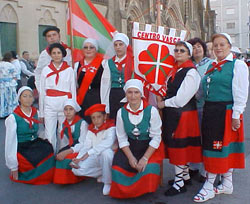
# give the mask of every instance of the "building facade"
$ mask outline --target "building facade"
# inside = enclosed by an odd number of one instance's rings
[[[42,31],[48,26],[54,25],[61,29],[61,37],[64,42],[66,39],[66,25],[68,0],[42,0],[38,1],[24,0],[0,0],[0,55],[9,50],[16,50],[20,54],[25,50],[29,51],[33,59],[38,58],[40,51],[47,45],[42,35]],[[209,5],[209,0],[161,0],[161,25],[167,27],[172,27],[180,30],[184,29],[188,31],[187,39],[194,37],[200,37],[205,40],[208,40],[215,31],[215,16]],[[99,11],[116,27],[118,31],[126,33],[131,37],[132,29],[132,22],[136,21],[141,23],[141,25],[148,24],[156,24],[157,11],[156,6],[157,0],[92,0],[92,1]]]
[[[236,46],[244,51],[248,48],[250,47],[249,43],[249,13],[250,15],[249,4],[250,4],[249,0],[210,0],[211,6],[211,8],[215,11],[216,15],[216,32],[221,33],[219,32],[224,32],[228,33],[231,37],[233,42],[233,46]]]

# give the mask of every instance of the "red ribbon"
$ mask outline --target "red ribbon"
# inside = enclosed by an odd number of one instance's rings
[[[29,124],[29,128],[32,128],[32,122],[37,123],[41,123],[40,121],[34,118],[35,114],[36,116],[37,110],[35,107],[31,107],[31,116],[29,117],[23,113],[20,107],[21,106],[17,106],[15,110],[14,109],[14,113],[23,118],[27,120],[28,120]]]
[[[74,142],[71,130],[71,126],[75,124],[80,120],[82,119],[77,115],[76,115],[73,120],[71,124],[69,124],[67,119],[65,119],[64,123],[63,121],[63,125],[64,125],[60,135],[62,140],[63,138],[65,129],[68,128],[69,143],[69,147],[70,145],[71,147]]]
[[[93,123],[90,124],[88,128],[88,130],[94,133],[95,134],[96,134],[101,131],[104,130],[106,130],[110,128],[110,127],[114,127],[115,125],[114,120],[110,119],[107,119],[109,120],[105,120],[107,121],[105,122],[98,128],[95,127]]]
[[[180,68],[196,68],[192,61],[191,60],[187,60],[187,61],[183,63],[180,65],[177,64],[177,62],[175,62],[175,65],[174,65],[171,77],[172,77],[171,81],[173,81],[177,72]]]
[[[53,63],[52,64],[52,60],[51,63],[47,66],[53,71],[47,75],[46,78],[50,77],[51,76],[56,74],[56,77],[55,82],[57,86],[59,79],[59,73],[63,71],[68,68],[69,68],[69,64],[68,66],[67,62],[63,61],[63,63],[59,70],[57,70]]]
[[[221,71],[222,68],[220,67],[227,62],[229,62],[227,60],[223,60],[223,61],[218,62],[220,63],[213,62],[212,64],[212,68],[211,68],[204,74],[207,75],[207,74],[212,72],[216,69],[219,71]]]
[[[117,66],[117,69],[121,72],[123,67],[122,66],[126,63],[127,59],[127,57],[126,57],[120,62],[115,62],[115,57],[113,57],[113,60]]]
[[[144,112],[144,109],[148,106],[148,102],[144,99],[142,99],[143,107],[143,109],[141,110],[139,110],[135,112],[132,111],[127,108],[128,103],[127,102],[124,106],[125,110],[134,115],[139,115],[139,112],[140,114],[143,110]]]

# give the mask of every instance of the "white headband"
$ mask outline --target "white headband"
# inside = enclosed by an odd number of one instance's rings
[[[183,41],[178,41],[184,43],[188,49],[190,54],[191,57],[193,52],[193,47],[189,42]]]
[[[87,43],[91,43],[96,49],[97,52],[98,50],[98,44],[97,40],[96,40],[92,38],[87,38],[83,43],[83,48],[86,44]]]
[[[22,86],[18,91],[17,96],[18,101],[23,91],[24,92],[26,90],[28,90],[32,92],[33,95],[33,91],[30,87],[26,86]]]
[[[127,35],[123,33],[119,33],[115,34],[115,35],[113,39],[113,43],[116,41],[122,41],[127,47],[129,44],[129,39]]]
[[[232,44],[232,40],[229,34],[225,33],[220,33],[220,35],[223,35],[228,41],[231,46]]]
[[[66,108],[64,107],[68,105],[73,107],[76,112],[78,112],[82,109],[81,108],[75,100],[71,99],[67,99],[66,101],[65,99],[64,106],[62,107]]]

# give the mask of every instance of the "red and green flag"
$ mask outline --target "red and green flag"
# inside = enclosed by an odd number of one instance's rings
[[[108,21],[95,7],[90,0],[69,0],[69,4],[67,24],[67,33],[68,41],[71,46],[73,50],[73,61],[79,61],[81,57],[81,51],[83,42],[87,38],[92,38],[98,41],[99,48],[98,52],[106,56],[112,57],[114,54],[112,47],[112,39],[114,34],[116,30]]]

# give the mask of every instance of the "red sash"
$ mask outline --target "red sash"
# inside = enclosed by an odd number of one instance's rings
[[[192,61],[191,60],[187,60],[187,61],[178,66],[177,62],[176,61],[172,71],[171,76],[172,77],[171,81],[173,81],[177,72],[180,68],[196,68]]]
[[[57,85],[59,80],[59,73],[67,69],[68,67],[69,69],[69,64],[68,66],[67,62],[63,61],[63,63],[59,70],[57,70],[53,63],[52,64],[52,60],[51,63],[47,66],[53,71],[47,75],[46,78],[47,78],[55,74],[56,74],[55,84]]]
[[[110,128],[110,127],[114,127],[115,125],[114,120],[110,119],[107,119],[106,122],[105,122],[100,126],[102,127],[96,128],[95,127],[93,123],[92,123],[89,125],[88,130],[94,133],[95,134],[96,134],[101,131],[104,130],[106,130]]]
[[[27,120],[28,120],[29,124],[29,128],[32,128],[32,122],[37,123],[41,123],[40,121],[34,118],[35,114],[36,116],[37,110],[35,107],[31,107],[31,116],[29,117],[23,113],[20,107],[21,106],[17,106],[14,111],[14,113],[23,118]]]
[[[80,106],[83,102],[86,94],[89,88],[89,87],[93,80],[100,66],[103,59],[102,57],[97,55],[94,59],[88,66],[82,67],[81,66],[81,71],[84,68],[86,68],[86,72],[84,77],[78,90],[77,95],[77,101]]]
[[[53,89],[47,89],[46,91],[46,95],[49,96],[50,96],[54,97],[63,96],[67,95],[70,100],[72,98],[72,94],[70,92],[66,92]]]
[[[63,125],[64,125],[60,135],[62,140],[64,136],[64,132],[67,127],[68,129],[69,143],[69,147],[70,145],[71,147],[74,142],[71,130],[71,126],[75,124],[80,120],[82,119],[77,115],[76,115],[73,120],[71,124],[68,123],[67,119],[65,119],[64,123],[63,121]]]

